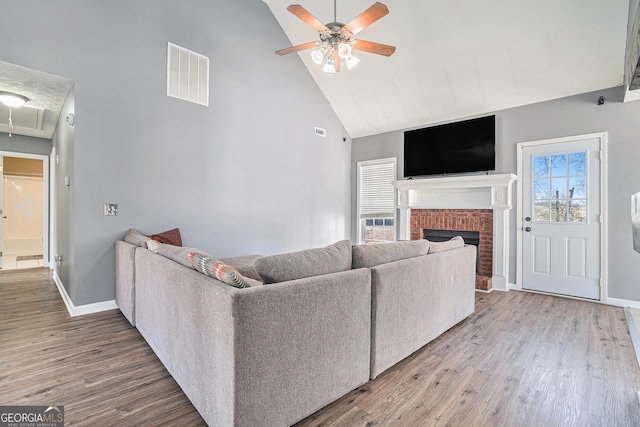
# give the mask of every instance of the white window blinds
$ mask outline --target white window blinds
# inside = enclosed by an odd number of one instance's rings
[[[395,206],[395,188],[392,182],[396,180],[396,158],[371,161],[367,161],[359,162],[359,208],[360,218],[387,217],[394,218]]]

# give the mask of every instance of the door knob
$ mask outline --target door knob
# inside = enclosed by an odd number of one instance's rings
[[[528,222],[532,220],[531,219],[530,217],[526,217],[525,220],[526,221]]]
[[[526,227],[525,230],[526,232],[530,232],[531,231],[531,227]]]

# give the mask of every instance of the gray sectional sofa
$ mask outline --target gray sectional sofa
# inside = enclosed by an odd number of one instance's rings
[[[140,332],[208,424],[212,426],[288,426],[304,418],[375,377],[474,312],[475,248],[454,244],[455,248],[431,253],[449,247],[423,241],[352,247],[348,240],[323,248],[273,256],[232,258],[224,261],[246,277],[263,279],[266,284],[239,289],[207,276],[191,267],[186,249],[159,244],[157,254],[140,245],[119,241],[116,245],[116,303],[126,317]]]

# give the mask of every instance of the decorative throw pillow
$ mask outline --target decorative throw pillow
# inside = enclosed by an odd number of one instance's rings
[[[146,248],[146,241],[150,239],[138,231],[134,229],[129,229],[126,234],[124,240],[126,242],[137,246]]]
[[[456,236],[448,241],[442,242],[437,242],[429,241],[429,253],[435,253],[457,248],[464,247],[464,239],[460,236]]]
[[[192,251],[187,254],[191,260],[194,269],[208,276],[213,277],[229,285],[239,288],[244,288],[252,285],[248,282],[250,279],[245,278],[230,266],[210,256]]]
[[[409,258],[425,255],[429,253],[430,242],[426,240],[416,240],[414,241],[405,241],[367,245],[354,245],[352,249],[353,253],[353,257],[352,268],[370,268],[375,266]]]
[[[189,256],[189,252],[196,252],[200,253],[205,254],[205,252],[197,248],[176,246],[167,244],[159,243],[158,246],[158,254],[170,259],[186,267],[193,268],[193,265]]]
[[[181,234],[178,228],[170,230],[150,236],[151,239],[156,241],[160,243],[168,244],[176,246],[182,246]]]
[[[146,245],[147,249],[148,249],[155,253],[158,253],[158,248],[160,244],[157,241],[150,239],[146,241]]]
[[[257,258],[254,263],[254,267],[266,284],[275,283],[350,270],[352,261],[351,241],[344,240],[323,248],[319,248]]]

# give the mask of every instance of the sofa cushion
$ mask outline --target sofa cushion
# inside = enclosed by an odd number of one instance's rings
[[[460,236],[456,236],[448,241],[442,242],[430,242],[429,247],[429,253],[434,253],[462,247],[464,246],[464,239]]]
[[[406,241],[368,245],[354,245],[352,250],[353,252],[353,259],[352,268],[368,268],[404,259],[425,255],[429,253],[430,242],[426,240],[417,240],[413,241]]]
[[[323,248],[318,248],[257,258],[254,263],[254,267],[263,280],[267,284],[282,282],[350,270],[352,262],[351,242],[347,239]]]
[[[126,234],[124,240],[126,242],[137,246],[147,248],[146,243],[149,238],[138,231],[134,229],[129,229]]]
[[[190,251],[188,255],[192,263],[192,267],[199,272],[211,277],[215,278],[224,283],[238,288],[242,288],[261,285],[262,283],[244,277],[232,267],[206,254]]]
[[[149,237],[154,240],[160,243],[173,245],[176,246],[182,246],[181,234],[178,228],[173,228],[175,229],[165,231],[161,233],[155,234]]]

